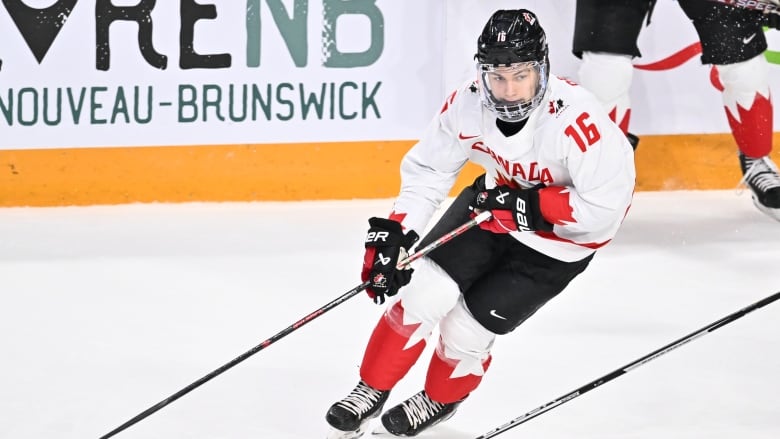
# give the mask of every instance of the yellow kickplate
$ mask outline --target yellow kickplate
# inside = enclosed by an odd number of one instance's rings
[[[226,201],[280,201],[387,198],[396,196],[400,187],[399,166],[402,155],[414,144],[413,140],[401,141],[298,144],[225,145],[107,148],[83,148],[24,150],[0,150],[0,206],[51,206],[164,202]],[[741,177],[735,143],[730,134],[642,136],[636,155],[637,191],[734,188]],[[472,181],[481,170],[470,163],[453,188],[455,193]],[[780,146],[780,133],[775,133],[774,144]],[[777,148],[772,155],[780,163]]]

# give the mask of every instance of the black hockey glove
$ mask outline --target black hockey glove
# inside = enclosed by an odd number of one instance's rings
[[[483,211],[489,210],[493,214],[490,219],[479,224],[479,228],[500,234],[504,234],[516,231],[552,231],[553,225],[543,218],[540,208],[538,191],[546,186],[539,184],[531,188],[525,189],[513,189],[506,186],[499,186],[495,188],[483,191],[477,193],[474,205],[476,209]]]
[[[388,219],[374,217],[369,219],[370,228],[365,241],[365,253],[361,277],[364,282],[369,281],[369,285],[366,290],[368,295],[378,304],[383,304],[386,296],[393,296],[398,292],[399,288],[409,283],[413,270],[408,266],[403,269],[397,269],[398,262],[406,257],[409,250],[417,240],[418,236],[413,230],[404,235],[401,224],[395,221]]]

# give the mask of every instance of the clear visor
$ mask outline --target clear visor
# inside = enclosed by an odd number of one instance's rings
[[[477,67],[480,75],[481,91],[481,97],[484,105],[490,110],[494,112],[499,119],[511,122],[516,122],[527,118],[531,111],[540,104],[546,90],[547,82],[546,64],[534,61],[500,66],[485,64],[478,64]]]

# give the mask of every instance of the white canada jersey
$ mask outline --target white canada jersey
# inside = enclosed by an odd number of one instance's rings
[[[421,138],[406,154],[401,165],[402,188],[393,206],[392,218],[400,221],[404,227],[422,233],[435,212],[449,193],[459,173],[469,160],[485,168],[487,188],[503,185],[523,189],[543,182],[547,187],[539,191],[540,207],[545,220],[555,225],[552,232],[511,232],[514,238],[532,248],[559,260],[573,261],[582,259],[610,241],[616,233],[631,203],[635,182],[634,153],[624,134],[611,120],[596,98],[583,88],[565,79],[550,77],[543,103],[528,116],[525,126],[517,133],[507,138],[497,127],[495,116],[482,105],[477,84],[469,81],[449,96],[440,112],[431,122]]]

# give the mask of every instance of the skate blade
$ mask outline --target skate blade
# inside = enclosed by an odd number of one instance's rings
[[[754,195],[752,199],[754,205],[760,211],[771,218],[776,219],[774,220],[780,221],[780,209],[778,209],[767,207],[761,204]]]
[[[366,432],[362,430],[352,431],[344,431],[336,429],[331,427],[331,428],[326,437],[326,439],[356,439],[362,437]]]
[[[347,431],[339,430],[333,427],[331,427],[326,439],[356,439],[362,437],[366,432],[370,423],[377,415],[371,417],[364,420],[356,431]]]
[[[383,424],[380,423],[372,432],[372,436],[381,437],[389,437],[387,438],[394,437],[401,437],[395,435],[391,433],[385,428]]]

